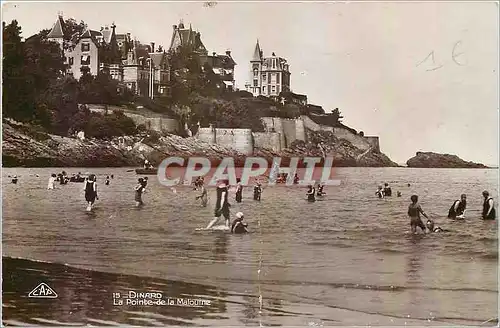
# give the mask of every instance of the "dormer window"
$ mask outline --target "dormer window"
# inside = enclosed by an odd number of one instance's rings
[[[87,42],[83,43],[82,43],[81,47],[81,51],[83,52],[87,52],[90,51],[90,43],[85,43]]]

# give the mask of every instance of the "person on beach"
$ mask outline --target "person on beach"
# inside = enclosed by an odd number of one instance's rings
[[[17,175],[14,175],[11,181],[12,184],[17,184],[18,180]]]
[[[253,196],[254,200],[260,201],[261,199],[262,189],[260,181],[259,183],[258,181],[254,187]]]
[[[200,195],[196,196],[196,200],[201,199],[201,205],[204,207],[206,207],[208,202],[208,196],[207,191],[204,185],[204,181],[202,179],[201,181],[197,181],[197,183],[199,187],[201,192]]]
[[[459,218],[463,218],[466,208],[466,194],[462,194],[460,200],[455,200],[454,202],[449,209],[448,218],[454,219]]]
[[[231,228],[231,233],[239,234],[248,233],[247,226],[247,224],[242,222],[244,221],[243,220],[244,216],[242,212],[238,212],[236,215],[236,219],[233,222]]]
[[[225,219],[226,227],[229,228],[230,220],[230,205],[228,202],[228,185],[222,180],[217,187],[217,198],[214,213],[214,218],[208,225],[205,229],[207,230],[211,228],[219,221],[221,215],[223,215]]]
[[[392,195],[392,190],[390,186],[387,184],[389,183],[385,183],[384,189],[383,190],[384,196],[387,196],[391,197]]]
[[[87,211],[90,211],[96,199],[99,199],[97,193],[97,188],[96,177],[94,174],[90,174],[88,178],[86,179],[84,188],[85,194],[85,201],[86,199],[88,205],[87,207]]]
[[[294,184],[298,184],[299,182],[299,178],[297,172],[294,177],[293,182]]]
[[[496,216],[496,212],[494,206],[494,202],[493,198],[489,197],[489,192],[487,191],[483,191],[484,203],[483,201],[482,219],[485,220],[495,220]]]
[[[114,179],[114,175],[112,173],[111,175],[111,179]]]
[[[376,196],[378,196],[378,198],[384,198],[384,191],[382,187],[383,186],[378,186],[378,188],[376,192],[375,193]]]
[[[135,187],[134,189],[135,191],[135,195],[136,207],[142,206],[144,204],[142,200],[142,195],[144,191],[144,179],[142,178],[138,178],[138,183]]]
[[[429,219],[428,221],[427,219],[426,226],[427,228],[430,233],[443,232],[448,232],[450,231],[446,229],[442,229],[441,227],[435,225],[433,221]]]
[[[411,198],[411,203],[408,208],[408,215],[410,218],[411,231],[412,233],[416,233],[417,227],[420,227],[425,234],[426,228],[420,217],[420,213],[421,214],[428,219],[430,218],[427,215],[423,210],[418,202],[418,196],[416,195],[412,195]]]
[[[306,194],[309,202],[315,202],[315,189],[313,185],[308,185],[308,190]]]
[[[105,185],[109,185],[110,184],[110,180],[109,176],[107,176],[105,181]]]
[[[49,179],[47,189],[50,190],[55,189],[55,182],[57,177],[56,174],[51,174],[51,177]]]
[[[241,184],[241,179],[239,178],[237,178],[237,184],[236,188],[235,197],[236,202],[241,203],[242,201],[242,194],[243,186]]]

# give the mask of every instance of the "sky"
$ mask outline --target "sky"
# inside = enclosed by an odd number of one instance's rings
[[[92,30],[115,22],[118,33],[127,33],[144,43],[154,42],[168,48],[171,40],[172,26],[182,19],[185,25],[201,32],[203,42],[209,52],[222,53],[229,49],[236,64],[235,75],[237,87],[244,89],[250,74],[250,62],[257,38],[266,57],[273,53],[288,60],[291,72],[291,87],[293,92],[307,95],[309,103],[323,106],[328,111],[338,107],[344,116],[344,123],[369,135],[379,135],[381,150],[397,163],[404,163],[418,151],[430,151],[457,155],[463,159],[498,166],[499,136],[498,33],[499,29],[498,4],[494,2],[428,2],[318,2],[314,3],[282,2],[220,2],[208,7],[203,2],[41,3],[14,2],[3,3],[3,22],[17,19],[26,38],[42,29],[52,27],[59,11],[64,17],[85,21]]]

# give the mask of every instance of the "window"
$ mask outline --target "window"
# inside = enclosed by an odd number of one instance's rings
[[[81,58],[81,65],[90,65],[90,56],[86,55],[82,55]]]
[[[276,91],[276,88],[273,84],[272,89],[272,90],[273,95]]]
[[[277,83],[279,84],[280,82],[280,73],[277,73],[276,82]]]
[[[274,83],[272,84],[276,83],[276,73],[272,73],[271,78],[271,83]]]
[[[276,86],[276,91],[278,95],[280,92],[280,86],[278,86],[280,85]]]
[[[264,95],[265,93],[266,95],[266,86],[263,86],[263,91],[262,89]]]
[[[276,60],[274,59],[272,59],[272,65],[273,69],[276,68]]]
[[[263,74],[262,77],[262,79],[265,83],[266,79],[266,74]]]
[[[87,52],[90,51],[90,44],[88,43],[82,43],[81,47],[81,51],[83,52]]]
[[[68,59],[69,61],[69,65],[73,65],[74,63],[74,58],[73,57],[69,57]]]
[[[253,84],[255,88],[256,87],[258,86],[258,80],[254,80]]]
[[[258,70],[256,69],[254,69],[254,77],[257,77],[258,75]]]

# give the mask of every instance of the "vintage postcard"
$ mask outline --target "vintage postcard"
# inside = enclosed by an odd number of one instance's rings
[[[3,1],[2,8],[2,324],[6,326],[201,326],[227,327],[394,326],[498,326],[499,79],[499,2],[403,2],[263,1],[55,2]]]

